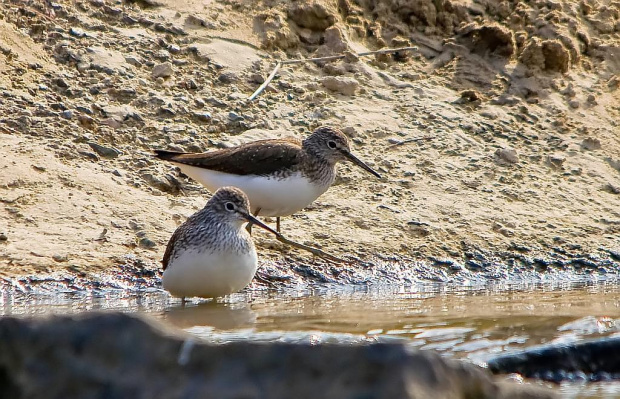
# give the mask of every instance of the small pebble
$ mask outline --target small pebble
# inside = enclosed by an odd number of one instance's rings
[[[581,370],[574,373],[574,380],[579,381],[587,381],[588,379],[587,375],[582,371]]]
[[[342,129],[343,133],[345,133],[349,138],[353,138],[357,136],[358,135],[356,129],[352,126],[347,126]]]
[[[66,255],[65,255],[56,254],[52,256],[52,259],[57,262],[66,262],[68,259]]]
[[[590,150],[590,151],[597,150],[601,148],[601,143],[599,139],[590,137],[586,137],[582,142],[581,146],[583,149]]]
[[[518,163],[519,160],[517,152],[512,148],[506,147],[508,148],[497,149],[495,153],[495,156],[499,159],[505,162],[515,164],[513,163]]]
[[[169,52],[166,50],[160,50],[154,54],[154,57],[161,60],[168,60],[170,57],[170,52]]]
[[[546,163],[550,166],[557,168],[561,168],[563,165],[566,159],[562,156],[556,155],[548,155],[546,159]]]
[[[120,151],[112,147],[108,147],[91,142],[87,144],[96,152],[96,153],[105,158],[115,158],[122,154],[121,153]]]
[[[119,129],[122,125],[120,122],[113,118],[108,118],[101,120],[100,124],[112,127],[114,129]]]
[[[264,83],[265,79],[262,75],[258,73],[255,73],[250,76],[250,82],[260,84]]]
[[[79,154],[93,161],[97,162],[99,161],[99,157],[94,153],[86,151],[78,151]]]
[[[55,80],[55,84],[59,87],[64,88],[68,88],[69,86],[69,85],[66,81],[66,80],[62,78],[59,78]]]
[[[154,66],[152,70],[152,76],[154,79],[161,78],[159,77],[164,78],[172,76],[173,72],[174,72],[172,64],[169,62],[164,62],[166,63],[159,64]]]
[[[206,112],[196,112],[192,114],[194,118],[195,118],[200,121],[204,122],[208,122],[211,121],[212,117],[210,113]]]
[[[329,76],[321,79],[321,84],[327,89],[348,96],[353,96],[357,90],[359,86],[359,82],[353,78],[347,77],[341,77]]]
[[[142,65],[142,63],[138,57],[132,55],[128,55],[126,56],[125,57],[125,61],[131,65],[138,67]]]
[[[611,374],[603,371],[597,374],[596,379],[599,381],[610,381],[612,378]]]
[[[482,100],[482,96],[478,91],[471,89],[469,90],[465,90],[460,93],[460,98],[465,102],[473,102]]]
[[[603,188],[603,190],[616,195],[620,194],[620,187],[610,183],[607,183]]]
[[[230,113],[229,111],[228,118],[232,121],[236,121],[243,120],[244,118],[243,116],[239,115],[236,113],[231,111]]]
[[[523,376],[517,373],[513,373],[508,375],[504,378],[508,381],[510,381],[516,383],[523,383],[524,381],[524,380]]]
[[[227,72],[223,73],[218,76],[218,80],[222,83],[227,83],[225,84],[232,83],[238,81],[238,76],[234,73],[230,72]]]
[[[194,90],[198,89],[198,84],[192,79],[188,79],[186,82],[186,87],[189,89]]]
[[[69,31],[69,32],[72,36],[79,37],[85,37],[86,35],[85,31],[79,28],[73,27],[71,27]]]
[[[82,126],[87,127],[93,127],[95,120],[91,117],[87,115],[79,115],[78,118],[78,120]]]
[[[156,243],[146,237],[142,237],[139,242],[139,246],[142,248],[149,249],[155,248],[156,247]]]
[[[83,106],[76,106],[76,110],[83,113],[87,114],[92,115],[93,113],[91,109]]]
[[[143,225],[138,222],[134,220],[129,220],[128,224],[131,229],[135,231],[138,231],[143,229]]]

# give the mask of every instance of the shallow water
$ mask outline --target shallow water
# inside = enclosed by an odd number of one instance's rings
[[[447,357],[461,358],[480,364],[490,357],[543,343],[577,341],[589,338],[620,335],[620,283],[607,281],[598,283],[540,284],[507,284],[473,287],[426,285],[407,287],[358,287],[354,288],[328,287],[313,290],[269,292],[253,291],[216,301],[197,301],[181,306],[180,301],[157,289],[135,290],[96,290],[48,294],[5,291],[0,296],[0,314],[25,314],[70,313],[87,310],[106,309],[148,313],[211,342],[226,342],[249,339],[254,340],[321,343],[330,342],[360,343],[382,341],[402,341],[416,348],[437,350]],[[566,397],[620,397],[620,382],[590,384],[565,384],[555,387]]]

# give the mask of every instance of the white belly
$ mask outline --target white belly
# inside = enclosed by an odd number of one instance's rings
[[[330,185],[320,186],[312,183],[298,172],[285,179],[272,179],[262,176],[250,175],[242,176],[219,172],[191,166],[175,163],[183,173],[205,186],[209,191],[213,192],[222,187],[231,186],[241,189],[248,197],[253,213],[260,207],[259,215],[271,217],[280,216],[288,216],[306,207],[327,190]]]
[[[212,298],[227,295],[239,291],[247,286],[252,280],[257,269],[257,257],[256,252],[253,247],[250,252],[242,255],[229,252],[220,252],[210,253],[187,250],[180,256],[170,263],[164,272],[162,280],[163,287],[173,295],[180,297],[199,297]]]

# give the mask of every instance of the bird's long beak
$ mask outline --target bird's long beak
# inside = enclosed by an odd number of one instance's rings
[[[277,236],[281,234],[276,231],[265,224],[253,216],[249,214],[243,214],[244,218],[249,222],[262,228],[272,233]]]
[[[352,162],[368,172],[372,174],[378,178],[381,178],[381,175],[366,164],[362,161],[349,152],[345,150],[346,151],[342,151],[343,155]]]

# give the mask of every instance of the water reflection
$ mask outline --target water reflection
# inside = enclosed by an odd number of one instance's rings
[[[96,290],[60,293],[53,291],[21,293],[9,290],[0,291],[0,314],[73,313],[88,310],[116,310],[151,313],[164,321],[211,342],[222,343],[238,340],[301,342],[316,344],[330,342],[361,343],[383,341],[400,341],[414,347],[436,350],[450,357],[462,358],[481,364],[489,357],[543,343],[575,341],[620,333],[620,284],[611,281],[595,284],[580,284],[572,283],[546,284],[542,283],[464,287],[433,285],[402,287],[343,287],[273,292],[250,291],[214,301],[197,300],[183,306],[160,289],[132,290]],[[620,394],[620,383],[614,382],[594,391],[588,386],[589,397],[604,397],[611,391]],[[558,387],[566,397],[585,389],[574,384]]]
[[[183,329],[187,329],[193,327],[211,327],[218,330],[222,330],[245,329],[255,324],[258,315],[250,308],[249,304],[241,304],[219,303],[215,301],[208,302],[189,306],[178,304],[173,305],[164,312],[163,316],[164,320],[177,327]]]
[[[556,387],[560,393],[561,397],[567,399],[598,399],[602,398],[607,399],[616,398],[620,398],[620,383],[616,382],[599,382],[601,383],[589,384],[564,383],[558,388]]]

